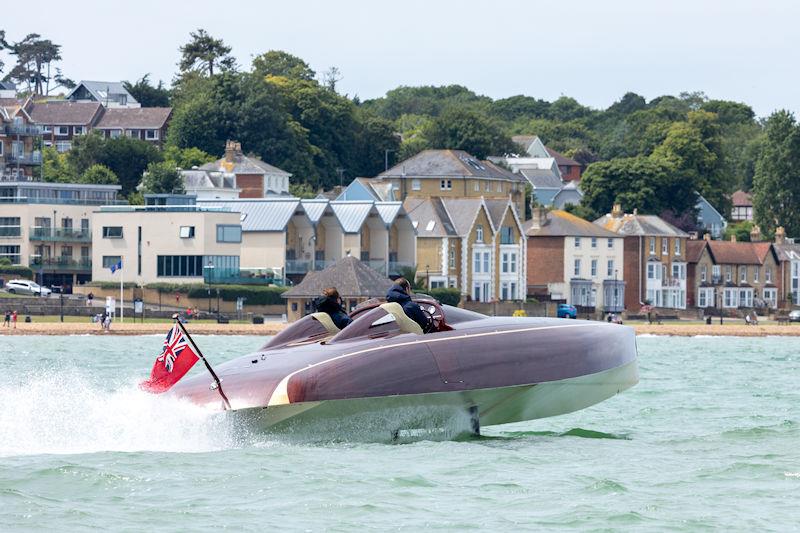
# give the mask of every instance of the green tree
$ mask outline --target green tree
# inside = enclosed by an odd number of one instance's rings
[[[121,194],[126,195],[135,190],[142,178],[143,173],[150,163],[162,161],[163,157],[159,150],[150,143],[142,140],[125,137],[106,140],[103,149],[96,162],[109,168],[117,176],[122,187]]]
[[[316,74],[305,61],[293,55],[283,51],[277,50],[272,50],[255,57],[252,62],[252,70],[254,75],[261,76],[277,76],[296,79],[300,79],[309,81],[314,79]]]
[[[492,155],[501,155],[514,152],[518,148],[504,132],[499,123],[482,113],[468,108],[452,107],[434,119],[426,136],[433,148],[464,150],[477,157],[482,159]]]
[[[58,153],[54,147],[43,147],[42,152],[42,176],[44,181],[49,182],[58,182],[67,183],[76,181],[76,175],[68,162],[66,153]]]
[[[48,39],[43,39],[39,34],[31,33],[21,40],[10,45],[6,44],[11,53],[16,59],[16,64],[6,77],[26,86],[27,92],[37,95],[45,95],[60,87],[65,87],[69,88],[74,86],[74,82],[63,76],[59,68],[53,67],[55,74],[51,74],[51,66],[62,59],[60,51],[61,47]],[[51,80],[55,82],[54,87],[50,87]]]
[[[230,55],[231,47],[227,46],[223,40],[214,38],[203,29],[199,29],[195,32],[190,32],[191,41],[180,47],[181,59],[178,66],[182,72],[194,71],[203,72],[210,77],[215,75],[215,68],[222,70],[233,70],[235,66],[235,59]]]
[[[170,104],[170,94],[169,90],[165,88],[163,82],[159,81],[155,86],[150,83],[149,74],[145,74],[142,78],[133,83],[126,81],[122,82],[125,88],[143,107],[168,107]]]
[[[751,239],[750,234],[754,224],[750,221],[741,221],[736,223],[728,225],[725,230],[723,238],[726,240],[730,240],[732,236],[735,236],[737,241],[742,242],[749,242]]]
[[[387,92],[383,98],[365,101],[362,106],[373,111],[382,117],[394,120],[405,114],[425,115],[435,117],[439,115],[446,109],[453,106],[464,107],[471,107],[481,109],[488,108],[491,103],[491,99],[487,97],[478,95],[467,88],[459,85],[450,85],[448,86],[425,86],[415,87],[401,86]]]
[[[766,235],[772,235],[777,226],[784,226],[788,236],[800,236],[800,127],[796,122],[793,114],[785,110],[774,112],[767,120],[765,126],[765,140],[756,166],[753,184],[753,204],[755,221]]]
[[[517,95],[492,102],[489,108],[489,113],[493,116],[505,121],[510,122],[521,120],[528,120],[540,118],[544,118],[549,115],[549,109],[551,104],[547,101],[523,95]]]
[[[78,136],[73,139],[72,148],[65,154],[66,164],[73,178],[82,174],[91,166],[99,162],[106,144],[106,140],[102,133],[95,130],[88,135]]]
[[[100,164],[95,164],[88,168],[80,177],[79,182],[87,184],[104,184],[102,185],[118,184],[119,181],[115,173],[105,166]]]
[[[153,162],[148,165],[142,180],[142,192],[154,194],[181,194],[185,192],[184,185],[179,172],[171,162],[166,161],[164,162]]]
[[[175,167],[183,169],[189,169],[200,166],[213,161],[217,158],[209,154],[196,147],[180,148],[174,145],[169,145],[164,148],[163,153],[164,160],[171,163]]]

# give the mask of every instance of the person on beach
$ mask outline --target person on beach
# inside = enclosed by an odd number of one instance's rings
[[[17,325],[18,314],[16,310],[12,311],[11,320],[13,324],[13,329],[16,329]]]
[[[86,303],[87,307],[91,307],[93,302],[94,296],[92,292],[89,292],[86,299]]]
[[[387,302],[395,302],[401,305],[404,312],[408,317],[419,325],[424,333],[429,332],[432,326],[426,314],[422,310],[419,305],[412,300],[411,295],[412,293],[410,283],[404,278],[400,277],[395,280],[394,284],[389,290],[386,298]]]
[[[110,331],[111,320],[111,316],[107,313],[103,321],[103,329],[106,334]]]
[[[101,328],[101,329],[105,329],[105,321],[108,315],[107,311],[104,310],[102,314],[99,317],[99,318],[98,322]]]
[[[4,322],[3,326],[6,327],[10,327],[11,316],[11,312],[10,310],[6,310],[4,316]]]
[[[336,287],[330,287],[322,290],[322,296],[318,299],[316,307],[319,312],[323,312],[329,315],[335,326],[341,330],[350,324],[352,320],[347,314],[344,309],[341,298]]]

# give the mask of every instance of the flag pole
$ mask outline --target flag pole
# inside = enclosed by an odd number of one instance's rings
[[[176,322],[199,357],[203,362],[214,380],[218,391],[224,402],[226,410],[231,409],[231,405],[222,388],[220,380],[215,372],[192,339],[182,322],[178,318],[177,312],[173,317]]]
[[[121,267],[120,270],[120,323],[124,322],[124,303],[123,274],[123,270]]]

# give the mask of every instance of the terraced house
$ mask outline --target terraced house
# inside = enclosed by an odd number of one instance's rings
[[[0,98],[0,179],[11,181],[21,180],[26,181],[35,179],[41,176],[42,155],[39,146],[41,135],[41,129],[32,118],[26,109],[27,102],[23,102],[13,98]]]
[[[625,307],[629,310],[638,310],[643,304],[649,304],[658,308],[677,309],[687,309],[687,266],[686,245],[689,235],[657,216],[638,214],[636,210],[630,214],[624,214],[619,205],[615,205],[612,212],[596,220],[596,224],[623,237],[624,241],[624,253]]]
[[[475,301],[516,300],[525,298],[525,238],[515,205],[510,199],[456,198],[414,198],[406,199],[404,206],[417,231],[417,275],[429,288],[446,287],[459,288],[465,297]]]

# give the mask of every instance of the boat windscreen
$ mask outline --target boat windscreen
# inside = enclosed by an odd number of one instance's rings
[[[456,307],[448,305],[441,305],[444,314],[445,322],[450,325],[471,321],[484,319],[488,316],[479,313]]]

